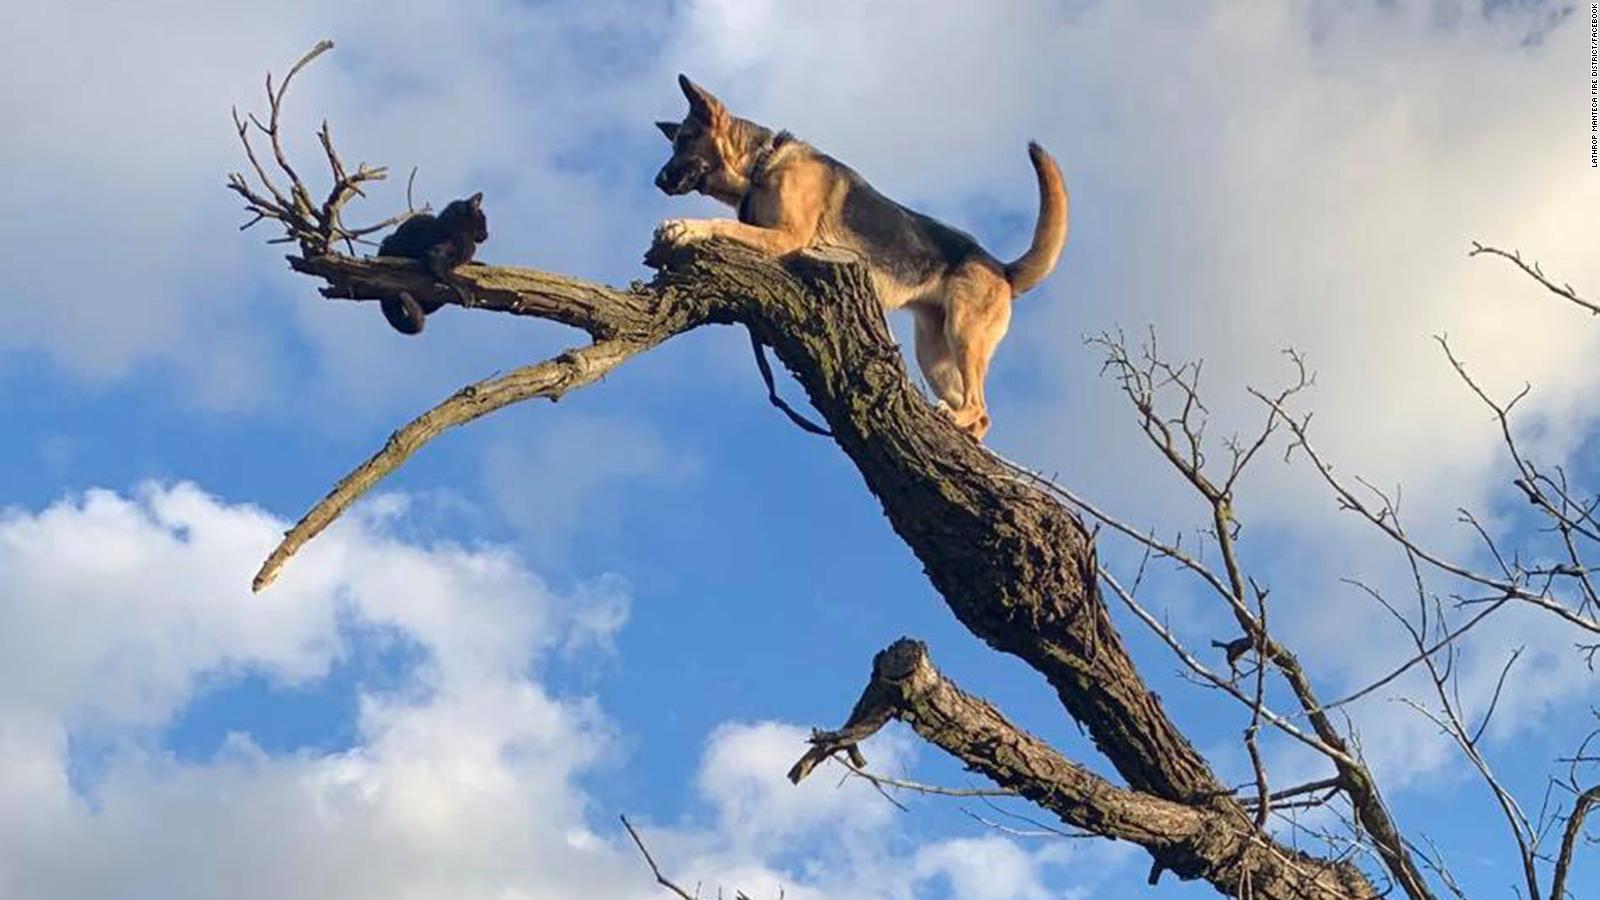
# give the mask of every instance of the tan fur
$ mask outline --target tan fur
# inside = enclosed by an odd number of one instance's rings
[[[1067,234],[1067,198],[1058,167],[1040,147],[1029,146],[1040,184],[1041,213],[1030,250],[1013,263],[1001,264],[990,258],[970,258],[919,283],[906,283],[887,270],[875,268],[870,272],[877,295],[886,309],[908,308],[915,316],[916,359],[929,385],[954,423],[981,440],[991,426],[983,389],[992,356],[1009,327],[1013,297],[1036,285],[1053,269]],[[756,143],[771,132],[731,115],[708,91],[679,78],[692,109],[682,128],[703,128],[717,163],[696,189],[744,211],[741,216],[761,225],[731,219],[667,220],[658,229],[658,238],[675,244],[719,236],[741,241],[776,256],[812,246],[861,251],[861,239],[846,223],[842,208],[849,186],[830,162],[808,145],[792,140],[770,150],[764,160]]]

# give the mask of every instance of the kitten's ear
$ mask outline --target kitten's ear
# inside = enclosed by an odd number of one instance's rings
[[[681,73],[678,77],[681,89],[689,103],[692,116],[709,125],[718,126],[726,115],[724,104],[708,91],[692,82]]]
[[[674,142],[681,124],[677,122],[659,121],[654,124],[667,139],[670,142]]]
[[[475,209],[481,209],[483,197],[483,193],[481,191],[474,193],[468,200]]]

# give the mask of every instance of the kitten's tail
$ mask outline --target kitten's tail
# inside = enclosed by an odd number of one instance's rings
[[[424,327],[426,314],[422,306],[408,292],[400,292],[398,296],[381,298],[380,303],[384,317],[395,330],[403,334],[412,335],[420,334]]]

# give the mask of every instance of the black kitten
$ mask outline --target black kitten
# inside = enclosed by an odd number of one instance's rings
[[[422,262],[426,270],[436,278],[443,280],[451,270],[471,260],[478,244],[488,238],[486,217],[482,209],[482,193],[478,192],[466,199],[451,202],[436,216],[425,213],[407,219],[380,243],[378,256],[403,257]],[[408,293],[402,292],[398,297],[381,299],[381,305],[385,318],[398,331],[405,334],[417,334],[423,330],[426,315],[438,309],[442,304],[434,302],[425,307]]]

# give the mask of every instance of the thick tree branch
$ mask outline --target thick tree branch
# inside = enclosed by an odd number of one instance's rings
[[[627,291],[554,273],[514,267],[470,264],[452,271],[453,286],[436,281],[417,263],[388,258],[362,259],[330,254],[311,257],[288,256],[291,269],[327,281],[320,293],[332,299],[368,301],[408,293],[426,305],[468,305],[486,310],[550,320],[582,330],[597,340],[626,336],[639,340],[658,334],[666,336],[699,323],[687,303],[666,304],[662,291],[636,287]]]
[[[1181,803],[1118,786],[1061,756],[1056,750],[1011,723],[991,705],[960,690],[933,666],[922,643],[902,639],[876,656],[870,681],[842,729],[814,734],[811,748],[792,768],[788,777],[797,783],[833,754],[849,751],[893,718],[906,722],[920,735],[977,772],[1058,815],[1065,824],[1111,838],[1135,842],[1150,852],[1157,866],[1186,879],[1203,878],[1229,895],[1262,898],[1342,898],[1378,896],[1352,866],[1314,859],[1270,842],[1237,807],[1209,808],[1204,805]]]

